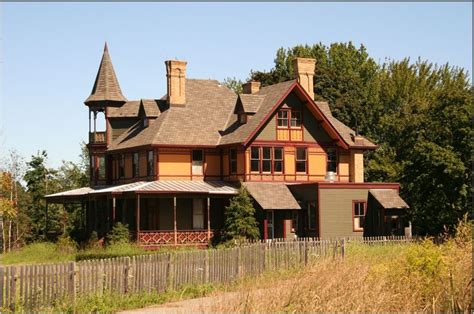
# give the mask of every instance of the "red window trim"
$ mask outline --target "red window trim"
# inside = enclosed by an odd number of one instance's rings
[[[238,161],[237,154],[237,149],[233,148],[229,149],[229,174],[237,174],[238,170],[237,167],[238,169],[237,159]],[[236,164],[235,171],[232,171],[232,162],[235,161],[235,166]],[[232,151],[235,151],[235,159],[232,159]]]
[[[304,146],[296,146],[295,151],[295,173],[298,174],[308,174],[308,147]],[[302,148],[305,149],[305,172],[298,172],[297,169],[297,162],[300,162],[304,160],[298,160],[298,156],[297,151],[298,148]]]
[[[288,129],[299,130],[303,129],[303,111],[289,108],[283,108],[278,111],[277,110],[276,119],[276,125],[277,129]],[[278,121],[281,120],[278,116],[278,113],[286,110],[287,114],[287,119],[286,117],[287,122],[287,126],[279,126]],[[293,112],[298,112],[300,113],[301,123],[300,121],[300,126],[291,126],[291,124]]]
[[[362,217],[366,217],[367,211],[367,201],[365,200],[353,200],[352,203],[352,216],[353,232],[363,232],[364,230],[364,228],[356,228],[354,222],[355,216],[356,218],[355,211],[355,204],[358,203],[362,203],[364,207],[364,216]],[[357,217],[361,217],[363,216],[359,216]]]
[[[250,146],[250,173],[253,174],[276,174],[274,173],[280,174],[284,174],[285,170],[284,169],[284,161],[285,157],[284,152],[284,148],[283,146],[260,146],[252,145],[254,146]],[[263,148],[265,147],[266,148],[270,148],[270,159],[264,159],[270,161],[270,171],[263,171]],[[275,165],[275,161],[281,161],[282,163],[282,171],[275,172],[274,165]],[[282,153],[281,159],[276,160],[275,157],[275,148],[277,148],[281,149]],[[257,148],[259,152],[259,159],[252,158],[252,148]],[[252,168],[252,161],[256,161],[257,159],[259,163],[259,171],[253,171]]]

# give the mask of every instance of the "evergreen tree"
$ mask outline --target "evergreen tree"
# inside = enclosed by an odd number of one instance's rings
[[[251,199],[247,191],[244,187],[241,187],[238,194],[230,200],[230,204],[226,207],[225,214],[225,223],[223,231],[223,240],[226,241],[244,239],[258,239],[260,235],[258,227],[258,223],[255,217],[255,208],[253,207]]]

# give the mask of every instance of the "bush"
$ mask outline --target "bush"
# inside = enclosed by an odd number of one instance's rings
[[[99,241],[97,232],[95,231],[93,231],[90,235],[88,240],[86,244],[86,249],[96,249],[101,247],[101,245]]]
[[[121,243],[129,243],[130,241],[130,233],[128,227],[128,225],[124,225],[120,222],[117,222],[112,229],[107,235],[106,237],[106,241],[107,245],[109,245]]]
[[[64,234],[58,238],[56,250],[61,253],[67,254],[71,254],[75,253],[77,249],[77,245],[75,241],[74,241],[67,235]]]
[[[243,187],[239,190],[239,194],[232,198],[229,205],[225,210],[225,221],[222,240],[225,242],[244,239],[258,239],[260,235],[258,227],[258,223],[255,217],[255,208],[254,208],[250,197],[246,189]]]

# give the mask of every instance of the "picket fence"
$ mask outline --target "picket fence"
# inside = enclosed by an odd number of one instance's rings
[[[160,292],[170,289],[177,289],[185,285],[196,285],[210,283],[228,283],[245,276],[255,276],[264,272],[303,266],[323,258],[336,258],[344,257],[346,243],[351,242],[359,242],[368,244],[403,243],[414,241],[410,238],[398,237],[399,238],[363,239],[351,239],[325,240],[309,238],[299,238],[293,241],[276,240],[254,243],[245,243],[233,248],[190,251],[178,251],[137,256],[52,264],[9,266],[0,266],[0,308],[13,310],[19,305],[26,309],[33,309],[42,306],[49,306],[61,300],[75,303],[77,297],[110,293],[124,294],[138,292]]]

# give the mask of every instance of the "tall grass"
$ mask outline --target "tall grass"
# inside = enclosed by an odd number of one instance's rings
[[[450,312],[469,312],[471,308],[472,270],[472,246],[471,225],[465,221],[458,228],[456,237],[447,239],[442,245],[435,245],[429,238],[419,244],[375,246],[356,244],[349,244],[345,260],[324,260],[308,267],[304,271],[296,272],[289,278],[268,277],[263,280],[256,278],[244,284],[238,289],[239,297],[217,302],[210,312],[258,312],[262,313],[287,312],[403,312],[411,311]]]

